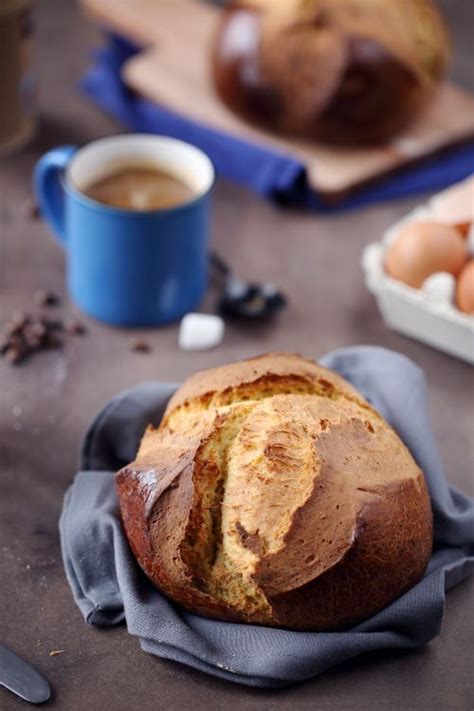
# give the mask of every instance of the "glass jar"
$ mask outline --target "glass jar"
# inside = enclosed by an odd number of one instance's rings
[[[32,61],[33,38],[32,23],[32,0],[0,0],[0,157],[22,147],[32,138],[36,128],[36,84]]]

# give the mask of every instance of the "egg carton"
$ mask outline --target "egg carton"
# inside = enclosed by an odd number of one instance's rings
[[[368,289],[374,294],[380,311],[386,324],[392,329],[466,361],[474,366],[474,317],[460,311],[453,303],[454,279],[451,275],[441,273],[433,275],[426,280],[420,289],[414,288],[393,278],[386,273],[384,267],[384,258],[388,245],[395,239],[401,228],[412,222],[432,219],[431,205],[427,203],[411,212],[388,229],[384,234],[381,241],[370,244],[363,251],[361,263]]]

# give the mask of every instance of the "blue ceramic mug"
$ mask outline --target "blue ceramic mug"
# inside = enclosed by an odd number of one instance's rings
[[[34,181],[40,208],[67,253],[67,280],[71,297],[78,306],[93,317],[115,325],[132,326],[158,325],[175,320],[197,306],[204,294],[207,284],[207,260],[209,229],[210,195],[216,177],[210,158],[194,146],[172,138],[143,134],[131,134],[100,139],[78,149],[72,146],[62,146],[50,151],[41,158],[35,168]],[[93,183],[122,168],[147,163],[184,181],[192,190],[194,196],[190,201],[172,208],[146,211],[131,210],[112,207],[87,197],[83,191]]]

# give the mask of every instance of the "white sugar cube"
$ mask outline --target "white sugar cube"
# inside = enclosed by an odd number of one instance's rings
[[[178,338],[179,347],[183,350],[206,350],[217,346],[222,342],[224,334],[224,322],[219,316],[194,313],[189,313],[181,320]]]

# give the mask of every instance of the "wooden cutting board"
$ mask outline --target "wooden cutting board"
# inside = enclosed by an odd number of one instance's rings
[[[216,7],[192,0],[81,0],[90,17],[144,47],[143,51],[132,58],[123,66],[123,78],[127,85],[156,103],[199,123],[244,140],[273,148],[283,154],[289,154],[299,159],[306,165],[309,183],[322,196],[330,200],[345,195],[364,184],[415,161],[428,156],[474,135],[474,96],[449,82],[444,83],[433,100],[408,129],[389,144],[374,148],[358,148],[336,147],[304,140],[275,136],[251,125],[236,116],[223,105],[213,91],[209,67],[209,49],[220,11]]]

